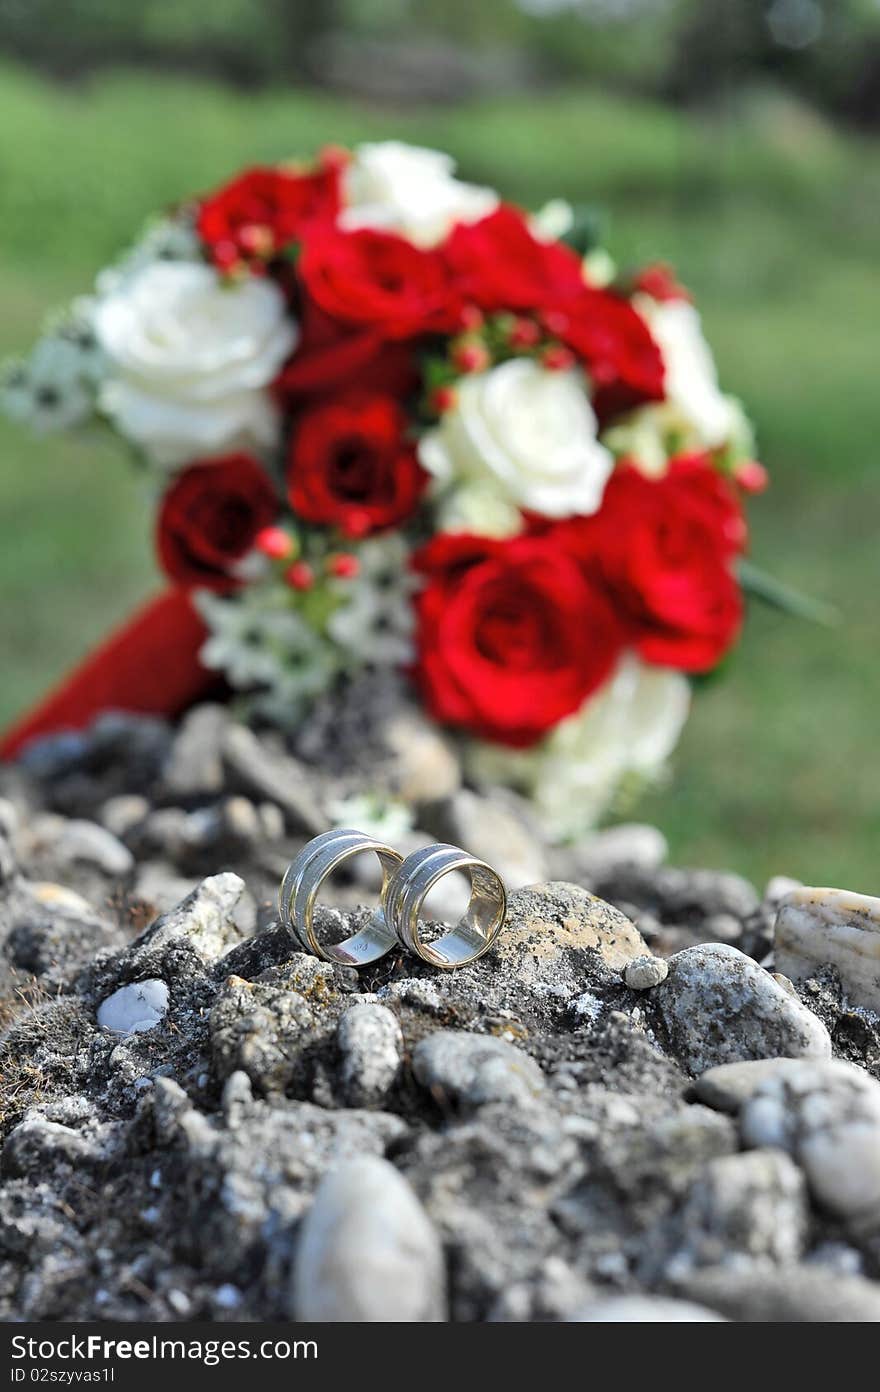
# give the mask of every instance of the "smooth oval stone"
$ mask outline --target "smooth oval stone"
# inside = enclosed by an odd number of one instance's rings
[[[689,1073],[701,1074],[714,1065],[750,1059],[777,1057],[829,1058],[831,1053],[831,1039],[823,1023],[748,956],[728,944],[705,944],[688,948],[669,958],[669,976],[651,991],[650,1002],[658,1011],[672,1051]]]
[[[420,1041],[413,1054],[413,1070],[418,1081],[426,1088],[441,1091],[454,1101],[476,1106],[491,1102],[506,1101],[518,1104],[528,1103],[543,1091],[544,1081],[540,1067],[527,1055],[503,1039],[461,1031],[441,1030]]]
[[[432,1224],[407,1181],[384,1159],[366,1156],[344,1161],[322,1181],[300,1231],[292,1282],[292,1316],[298,1320],[324,1322],[436,1322],[446,1318],[445,1273],[441,1246]]]
[[[97,1022],[99,1026],[115,1034],[126,1035],[148,1031],[160,1023],[168,1008],[168,985],[161,979],[149,979],[125,986],[114,992],[101,1003],[97,1011]]]

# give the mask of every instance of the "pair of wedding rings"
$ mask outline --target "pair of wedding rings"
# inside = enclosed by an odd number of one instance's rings
[[[350,829],[338,829],[321,834],[309,842],[286,870],[279,893],[280,919],[302,949],[328,961],[361,967],[379,959],[400,944],[436,968],[451,969],[476,960],[490,948],[504,921],[507,907],[505,887],[499,876],[489,865],[453,845],[437,844],[417,850],[404,859],[397,851],[365,833]],[[320,889],[327,877],[353,857],[364,851],[373,851],[381,865],[382,883],[379,906],[365,926],[341,943],[321,943],[315,931],[313,912]],[[461,919],[436,941],[422,941],[419,913],[428,894],[444,876],[459,871],[469,877],[471,889],[469,903]]]

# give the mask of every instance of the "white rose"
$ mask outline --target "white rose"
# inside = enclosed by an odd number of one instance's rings
[[[691,689],[686,678],[673,670],[647,666],[630,655],[623,660],[611,680],[574,715],[561,722],[539,745],[523,753],[477,744],[470,755],[471,772],[480,781],[512,783],[530,796],[547,834],[560,841],[575,837],[594,825],[610,805],[619,786],[629,775],[646,782],[656,779],[676,744],[688,714]]]
[[[346,206],[340,216],[340,225],[349,230],[364,227],[372,227],[400,233],[422,247],[430,247],[443,240],[456,222],[475,222],[492,212],[498,203],[498,197],[492,190],[462,182],[454,177],[455,162],[444,153],[395,141],[363,144],[356,148],[344,175],[343,194]]]
[[[484,499],[492,494],[510,509],[509,533],[519,526],[515,510],[522,507],[554,518],[597,511],[613,464],[612,454],[597,440],[597,421],[579,372],[546,370],[528,358],[514,358],[484,373],[464,377],[458,385],[455,405],[445,414],[439,426],[425,435],[419,445],[419,460],[440,486],[455,485],[469,491],[478,486]]]
[[[211,267],[195,263],[159,261],[146,265],[96,304],[94,331],[109,363],[109,376],[100,389],[99,403],[120,431],[159,464],[173,465],[240,444],[273,444],[277,437],[278,415],[266,388],[297,341],[298,329],[288,316],[283,296],[273,283],[252,278],[235,285],[226,285]]]
[[[723,445],[737,426],[732,402],[719,388],[716,365],[702,332],[699,314],[691,304],[683,300],[672,300],[660,303],[648,297],[638,297],[637,307],[647,322],[661,352],[665,368],[665,389],[667,400],[696,431],[703,447],[713,448]]]

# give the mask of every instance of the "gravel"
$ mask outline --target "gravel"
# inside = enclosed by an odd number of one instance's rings
[[[527,852],[548,877],[511,893],[508,925],[491,953],[463,970],[443,974],[399,950],[361,973],[298,953],[274,916],[280,873],[337,800],[386,768],[389,794],[405,785],[420,796],[414,838],[452,820],[496,836],[525,825],[517,802],[461,790],[451,750],[380,691],[389,725],[371,744],[358,741],[364,713],[352,693],[334,750],[320,721],[304,730],[296,748],[233,725],[222,707],[198,707],[175,731],[156,721],[108,717],[88,733],[42,743],[0,777],[0,1319],[200,1320],[789,1321],[880,1320],[880,1022],[824,963],[795,984],[772,973],[772,921],[791,883],[776,877],[763,896],[735,874],[666,866],[664,840],[650,828],[618,828],[570,850],[535,845]],[[351,932],[372,890],[354,879],[340,879],[325,910],[327,931]],[[525,865],[526,841],[513,839],[509,852]]]

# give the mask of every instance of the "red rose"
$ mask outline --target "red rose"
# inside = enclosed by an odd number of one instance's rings
[[[402,342],[386,343],[376,328],[345,325],[329,316],[307,296],[302,295],[298,309],[302,337],[294,353],[282,370],[274,385],[282,399],[307,397],[339,390],[354,384],[360,389],[404,398],[417,388],[419,379],[417,366],[411,345]]]
[[[584,363],[592,380],[594,405],[601,420],[647,401],[664,399],[664,367],[660,350],[651,335],[646,323],[627,300],[608,291],[583,286],[578,295],[545,315],[548,328],[568,345]]]
[[[505,540],[457,535],[439,535],[414,556],[414,566],[428,581],[416,600],[418,615],[418,655],[416,676],[428,708],[439,721],[463,727],[487,739],[518,747],[528,746],[572,712],[608,678],[621,649],[621,633],[610,606],[565,548],[558,546],[551,527],[542,535],[524,535]]]
[[[157,549],[165,574],[181,585],[202,585],[212,588],[230,588],[237,583],[232,567],[250,550],[257,534],[275,520],[280,506],[276,492],[264,468],[255,460],[241,453],[191,465],[174,481],[162,499],[157,526]]]
[[[457,224],[441,250],[464,300],[487,310],[526,310],[543,308],[578,292],[584,282],[580,258],[563,243],[540,241],[532,232],[524,215],[511,205],[503,205],[488,216],[472,224]]]
[[[567,538],[588,574],[605,587],[613,606],[631,632],[635,648],[647,662],[699,673],[714,667],[734,641],[741,625],[742,601],[732,562],[747,540],[743,514],[732,488],[704,454],[674,458],[666,475],[652,480],[630,465],[621,466],[608,482],[599,514],[557,525],[556,534]]]
[[[299,416],[291,444],[288,472],[289,499],[294,512],[307,521],[336,527],[350,536],[360,536],[401,523],[414,512],[426,480],[413,447],[405,437],[406,419],[398,402],[390,397],[357,393],[317,405]]]
[[[313,227],[333,223],[340,207],[340,161],[328,154],[312,172],[297,172],[290,168],[258,166],[247,170],[200,202],[196,229],[219,269],[227,270],[242,261],[259,267]]]
[[[378,331],[383,338],[404,339],[432,331],[444,331],[456,328],[459,316],[458,303],[447,271],[437,252],[420,249],[396,234],[366,228],[350,232],[334,230],[321,233],[308,240],[296,269],[310,297],[332,318]]]

